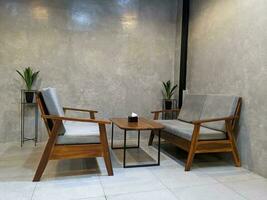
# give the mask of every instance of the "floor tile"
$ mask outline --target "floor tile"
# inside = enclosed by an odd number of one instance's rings
[[[205,163],[198,163],[198,167],[194,169],[194,172],[197,172],[206,174],[214,178],[220,182],[226,182],[243,181],[257,179],[263,178],[262,177],[248,170],[241,167],[236,167],[232,164],[230,164],[224,161],[218,161],[220,162],[210,163],[211,164]]]
[[[202,172],[208,174],[214,174],[228,172],[238,172],[244,170],[244,168],[240,167],[235,167],[234,164],[225,161],[219,160],[218,160],[214,162],[207,161],[205,162],[197,162],[196,165],[196,169],[195,167],[194,171]]]
[[[258,179],[249,181],[235,182],[231,182],[223,183],[230,188],[239,193],[246,198],[250,200],[267,200],[267,180],[262,178],[263,179]]]
[[[163,152],[162,153],[162,148],[161,148],[160,165],[161,166],[174,166],[184,168],[182,167],[184,166],[179,163],[174,159],[173,159]],[[147,143],[147,141],[146,140],[144,144],[144,141],[141,146],[142,146],[143,150],[147,152],[146,153],[152,157],[156,160],[158,155],[157,145],[152,146],[148,146]]]
[[[22,148],[19,143],[9,143],[11,144],[6,144],[5,143],[4,148],[0,149],[1,160],[8,160],[17,158],[18,159],[23,159],[27,158],[31,156],[37,156],[41,154],[44,148],[45,143],[38,143],[37,147],[36,145],[35,147],[33,143],[25,143]]]
[[[223,197],[228,200],[233,198],[238,200],[244,197],[252,200],[267,200],[267,180],[262,177],[247,170],[241,167],[236,167],[232,164],[215,156],[197,156],[192,169],[189,173],[184,171],[184,163],[186,156],[176,148],[163,143],[161,158],[161,165],[153,167],[131,168],[123,169],[121,162],[111,150],[111,156],[114,172],[114,176],[107,176],[106,168],[103,158],[91,159],[80,159],[57,161],[50,161],[42,177],[41,181],[36,184],[31,182],[44,147],[44,143],[38,143],[36,148],[32,143],[27,143],[21,148],[18,143],[5,144],[0,146],[0,200],[16,199],[27,200],[32,198],[36,200],[49,199],[98,200],[106,200],[105,195],[110,199],[142,199],[178,199],[182,200],[207,199],[214,199],[219,200]],[[148,146],[145,140],[141,142],[142,149],[153,158],[157,158],[157,149],[153,146]],[[132,157],[138,159],[138,153]]]
[[[100,176],[100,179],[104,189],[105,194],[107,195],[111,195],[127,193],[139,192],[146,191],[161,189],[165,188],[147,168],[129,168],[125,169],[115,169],[114,172],[114,176]]]
[[[232,190],[219,183],[217,184],[199,186],[195,186],[182,188],[176,188],[172,189],[172,190],[176,197],[180,200],[229,200],[245,200],[244,198]]]
[[[8,150],[8,146],[9,148],[11,144],[9,143],[2,143],[0,146],[0,155],[3,155],[4,151],[5,153],[7,148]]]
[[[0,200],[22,200],[30,200],[34,191],[36,184],[37,183],[27,182],[0,182]]]
[[[254,173],[244,169],[243,170],[235,171],[219,172],[221,173],[214,174],[211,176],[220,182],[229,182],[242,181],[246,181],[256,179],[262,179],[262,177]]]
[[[76,176],[72,176],[74,177],[61,178],[63,179],[56,180],[44,181],[38,182],[33,196],[33,200],[60,199],[68,200],[75,199],[79,199],[93,197],[103,197],[104,193],[98,177],[90,177],[82,176],[84,177]]]
[[[104,197],[90,197],[92,198],[87,198],[83,199],[85,198],[80,199],[76,199],[77,200],[106,200],[106,198]],[[75,199],[74,199],[74,200],[75,200]]]
[[[177,200],[177,199],[170,191],[166,190],[160,190],[156,191],[143,192],[137,193],[127,194],[112,196],[107,196],[107,200],[143,200]]]
[[[151,169],[152,173],[157,177],[158,177],[163,184],[169,188],[185,187],[190,186],[207,184],[216,183],[218,182],[213,178],[205,174],[197,173],[193,171],[185,172],[184,169],[180,169],[176,167],[163,167],[159,168],[155,168]]]
[[[4,166],[0,164],[0,181],[31,181],[33,176],[34,172],[33,170],[20,163],[17,163],[17,165],[14,165]]]

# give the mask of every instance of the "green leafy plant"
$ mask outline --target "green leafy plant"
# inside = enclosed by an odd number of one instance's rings
[[[27,89],[30,90],[32,89],[32,86],[37,77],[37,76],[39,72],[40,71],[34,72],[33,73],[33,69],[30,67],[28,67],[24,69],[23,72],[21,72],[17,70],[16,70],[17,72],[22,78],[25,82]]]
[[[176,83],[173,87],[171,81],[169,80],[166,82],[162,82],[163,84],[163,88],[164,90],[162,92],[165,99],[170,100],[172,97],[176,88],[177,88],[177,84]]]

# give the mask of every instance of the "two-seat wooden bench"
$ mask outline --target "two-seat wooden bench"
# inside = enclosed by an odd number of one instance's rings
[[[207,153],[228,152],[232,154],[236,166],[241,166],[234,135],[235,126],[240,114],[241,104],[241,97],[220,95],[186,95],[181,110],[169,110],[166,112],[179,112],[178,119],[174,120],[158,120],[161,113],[166,111],[154,111],[154,120],[157,120],[165,126],[165,127],[161,133],[161,137],[171,143],[188,152],[188,157],[185,166],[185,171],[189,171],[193,161],[194,155],[198,153]],[[151,132],[149,141],[149,145],[152,144],[155,133]]]

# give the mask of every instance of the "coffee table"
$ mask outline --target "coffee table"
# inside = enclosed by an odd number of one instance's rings
[[[139,167],[156,166],[160,165],[160,135],[161,131],[164,127],[163,125],[157,122],[143,118],[139,118],[137,122],[128,122],[128,118],[111,118],[110,120],[112,123],[111,147],[113,149],[123,149],[123,168]],[[136,148],[140,148],[140,132],[144,130],[158,131],[158,159],[156,163],[147,164],[127,165],[126,164],[126,149]],[[114,125],[114,124],[119,128],[123,130],[124,130],[124,141],[123,146],[118,147],[114,147],[113,145]],[[127,131],[137,131],[138,133],[138,145],[136,146],[126,146],[127,138]]]

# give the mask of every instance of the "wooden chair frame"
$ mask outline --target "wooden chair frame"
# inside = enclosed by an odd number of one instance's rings
[[[192,136],[191,141],[185,139],[174,135],[165,131],[161,131],[161,138],[162,138],[184,150],[188,152],[188,156],[185,165],[185,171],[190,171],[195,154],[202,153],[211,153],[228,152],[232,154],[235,165],[240,168],[241,164],[235,139],[234,135],[234,131],[237,121],[239,118],[241,110],[242,99],[239,97],[236,110],[234,115],[226,117],[209,119],[205,119],[193,121],[194,128]],[[225,121],[226,133],[227,138],[220,140],[199,140],[199,134],[200,128],[203,123],[215,122],[216,121]],[[179,108],[174,110],[169,110],[153,111],[154,116],[154,120],[158,120],[160,113],[169,112],[175,112],[179,114]],[[149,140],[149,145],[152,145],[153,139],[157,133],[151,132]]]
[[[107,120],[95,120],[95,114],[98,111],[81,109],[71,108],[63,108],[64,112],[68,110],[84,112],[88,112],[90,114],[90,118],[77,118],[63,117],[48,115],[47,109],[43,100],[41,93],[36,94],[36,100],[41,112],[41,116],[43,119],[48,132],[49,137],[40,161],[38,167],[34,176],[33,181],[39,181],[46,167],[49,160],[72,159],[80,158],[103,157],[105,162],[106,167],[109,176],[113,176],[113,170],[111,161],[110,156],[108,144],[105,125],[111,122]],[[56,144],[59,129],[63,121],[74,121],[88,123],[96,123],[99,125],[100,139],[100,143],[92,144]]]

